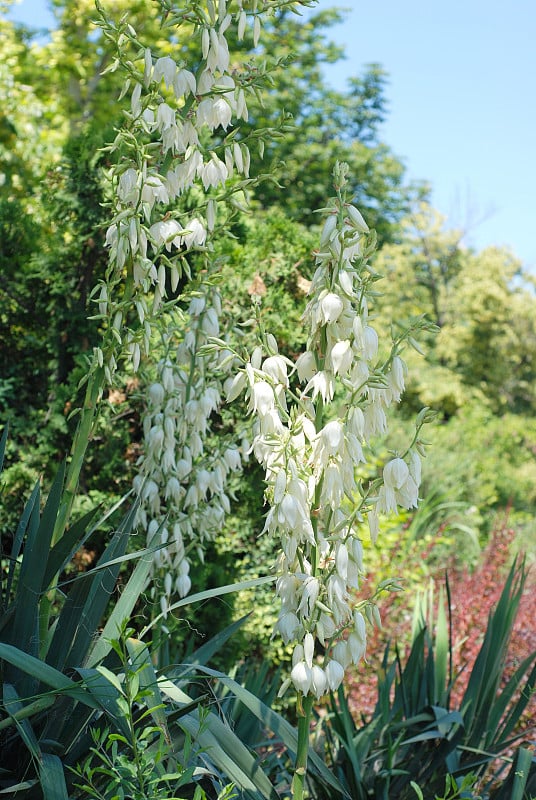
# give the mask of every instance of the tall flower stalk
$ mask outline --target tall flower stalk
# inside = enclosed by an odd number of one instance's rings
[[[308,333],[306,350],[293,362],[280,353],[273,335],[262,332],[262,342],[235,377],[228,389],[229,402],[245,389],[249,395],[249,411],[254,419],[253,453],[265,470],[267,514],[263,533],[279,540],[280,550],[275,566],[277,574],[276,592],[281,604],[275,632],[293,647],[292,669],[281,691],[293,685],[298,694],[299,744],[293,787],[294,798],[303,798],[311,708],[314,701],[340,686],[348,665],[357,664],[366,652],[366,618],[380,624],[374,596],[356,600],[363,573],[363,548],[360,536],[361,523],[367,518],[373,541],[377,539],[381,514],[417,506],[420,479],[421,429],[428,413],[420,414],[412,442],[385,465],[382,477],[369,483],[358,476],[369,455],[372,438],[387,434],[387,409],[402,398],[406,369],[401,352],[416,330],[424,324],[420,320],[390,343],[385,356],[381,353],[378,336],[368,312],[379,276],[368,263],[376,242],[357,208],[350,203],[346,164],[337,164],[334,171],[335,196],[326,209],[314,274],[303,319]],[[397,588],[389,580],[379,590]]]
[[[97,2],[99,28],[117,53],[107,71],[119,70],[126,76],[121,97],[129,100],[124,122],[113,143],[107,149],[113,162],[106,177],[111,220],[105,236],[110,255],[105,277],[95,289],[92,297],[103,333],[101,344],[96,347],[88,364],[85,395],[73,444],[60,513],[55,527],[54,542],[62,536],[69,519],[88,443],[94,430],[99,404],[105,390],[112,385],[119,367],[137,371],[143,358],[150,358],[150,350],[165,309],[180,297],[179,286],[191,278],[191,251],[209,251],[211,235],[230,206],[243,207],[244,191],[249,184],[250,145],[263,147],[263,131],[243,135],[240,125],[248,119],[247,96],[262,89],[264,68],[231,64],[227,37],[232,30],[237,41],[248,39],[254,47],[258,44],[264,16],[281,8],[311,5],[311,0],[255,0],[251,3],[240,0],[191,0],[175,9],[168,0],[157,0],[166,34],[178,41],[187,40],[198,45],[197,55],[192,48],[191,64],[167,54],[158,54],[143,44],[126,16],[116,23]],[[186,211],[181,199],[187,194],[196,201]]]
[[[209,338],[220,335],[221,302],[218,288],[205,279],[193,294],[182,323],[166,331],[164,356],[156,366],[156,379],[147,389],[147,406],[143,421],[144,435],[144,450],[133,485],[139,498],[138,523],[146,532],[149,545],[156,545],[152,591],[159,599],[162,615],[167,615],[173,595],[185,596],[191,589],[189,552],[194,548],[201,561],[207,546],[221,529],[230,507],[227,485],[229,476],[242,468],[242,452],[231,438],[213,430],[214,413],[221,409],[224,382],[235,358],[224,351],[201,352]]]

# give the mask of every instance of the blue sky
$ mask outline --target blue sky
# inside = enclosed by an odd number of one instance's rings
[[[349,9],[344,23],[328,31],[331,38],[346,47],[347,59],[325,70],[329,81],[337,88],[344,88],[347,76],[359,74],[366,63],[379,62],[388,72],[389,117],[383,127],[383,139],[405,163],[409,177],[428,181],[433,188],[433,204],[449,218],[449,224],[467,230],[466,242],[479,248],[492,244],[509,246],[531,271],[536,271],[536,89],[536,3],[532,0],[451,0],[447,4],[425,0],[340,0],[319,0],[319,9],[336,6]],[[35,26],[52,24],[46,0],[21,0],[12,15]]]

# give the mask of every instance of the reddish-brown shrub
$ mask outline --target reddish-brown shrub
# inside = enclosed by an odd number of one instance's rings
[[[453,563],[447,565],[451,599],[454,674],[458,675],[451,697],[451,707],[456,707],[461,699],[486,630],[489,614],[499,599],[511,560],[513,532],[504,521],[497,526],[474,571],[458,567]],[[371,631],[369,639],[367,663],[360,666],[351,680],[349,690],[351,706],[356,715],[370,716],[375,706],[377,693],[377,677],[381,668],[383,654],[388,641],[399,641],[403,647],[409,645],[413,607],[412,598],[405,591],[402,595],[388,594],[380,603],[384,629]],[[509,677],[522,660],[536,650],[536,614],[535,575],[529,571],[525,590],[512,634],[505,671],[505,678]],[[523,725],[536,724],[536,712],[533,702],[524,715]],[[423,560],[428,559],[431,554],[430,549],[419,554]],[[433,574],[435,581],[444,580],[444,574]],[[373,585],[375,575],[369,579]]]

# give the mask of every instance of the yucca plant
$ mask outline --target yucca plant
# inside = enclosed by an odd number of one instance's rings
[[[182,796],[204,797],[198,782],[200,776],[213,788],[210,797],[224,796],[228,783],[234,784],[236,796],[258,800],[276,800],[277,795],[254,750],[239,738],[221,711],[221,703],[211,710],[215,697],[213,690],[199,692],[197,687],[217,681],[240,700],[243,706],[289,753],[296,753],[297,731],[235,680],[207,668],[206,663],[242,624],[243,619],[232,624],[189,656],[188,664],[166,670],[155,670],[149,645],[124,630],[147,583],[154,552],[149,548],[127,555],[127,545],[136,508],[127,512],[94,568],[69,580],[59,580],[75,553],[103,521],[96,509],[72,524],[56,544],[51,543],[62,496],[64,469],[60,469],[42,511],[39,484],[35,487],[23,511],[8,554],[2,555],[0,610],[0,793],[28,800],[62,800],[79,795],[87,797],[87,790],[76,788],[75,765],[82,764],[78,782],[89,774],[83,770],[96,743],[112,742],[118,770],[141,737],[145,756],[160,762],[164,747],[166,758],[179,760],[182,766],[176,773]],[[171,610],[262,583],[268,579],[260,579],[201,592],[175,603]],[[117,600],[110,603],[121,567],[129,560],[135,565]],[[320,759],[312,753],[313,768],[338,791],[343,791]],[[155,772],[156,785],[169,788],[170,774]],[[2,464],[7,434],[5,430],[0,442],[0,469]],[[119,642],[128,656],[128,662],[117,657]],[[139,689],[132,703],[127,703],[134,682]],[[148,636],[157,619],[143,628],[143,636]],[[192,780],[191,792],[184,784],[189,775]]]
[[[499,602],[490,615],[485,635],[461,702],[454,708],[452,704],[452,690],[457,676],[453,675],[451,615],[447,615],[441,595],[434,625],[432,597],[419,604],[415,618],[412,644],[406,660],[395,646],[394,660],[388,644],[378,682],[378,699],[372,719],[355,724],[343,689],[331,702],[330,713],[321,723],[328,759],[337,777],[354,800],[397,798],[403,800],[416,797],[413,785],[419,787],[425,800],[441,797],[449,774],[458,783],[478,780],[479,790],[502,800],[515,796],[521,797],[536,775],[536,763],[527,750],[521,747],[503,785],[497,763],[512,764],[506,756],[527,733],[516,727],[534,692],[536,680],[536,652],[527,657],[508,680],[503,681],[509,639],[525,584],[526,570],[523,560],[516,559],[507,577]],[[319,798],[334,797],[333,790],[325,791],[316,781],[315,792]],[[448,611],[450,602],[447,582]]]
[[[87,690],[76,670],[91,662],[95,651],[100,661],[108,654],[110,634],[122,619],[128,618],[146,582],[151,563],[146,551],[138,555],[139,559],[104,629],[100,628],[122,564],[127,559],[126,550],[133,520],[133,510],[126,514],[94,568],[65,584],[58,581],[74,554],[109,515],[99,519],[98,509],[88,513],[72,524],[59,541],[52,545],[53,532],[61,502],[65,469],[61,467],[42,511],[40,485],[36,485],[26,504],[13,537],[10,552],[2,555],[0,606],[0,675],[1,687],[0,710],[0,788],[21,797],[63,798],[67,796],[63,764],[68,755],[85,749],[89,740],[88,725],[98,714],[106,713],[106,701]],[[4,456],[7,434],[5,428],[0,445],[0,465]]]

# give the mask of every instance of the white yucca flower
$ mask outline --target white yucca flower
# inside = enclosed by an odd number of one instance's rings
[[[355,523],[367,516],[372,540],[377,540],[381,513],[396,511],[399,504],[409,509],[417,500],[421,461],[410,451],[404,459],[394,458],[385,467],[377,498],[369,498],[366,486],[360,485],[355,468],[366,461],[370,438],[387,433],[386,407],[399,400],[404,388],[405,366],[395,349],[384,368],[378,364],[381,342],[369,319],[367,293],[372,284],[362,253],[368,228],[359,211],[340,196],[322,227],[320,249],[303,320],[308,333],[307,346],[290,372],[275,342],[266,340],[267,355],[263,359],[261,347],[254,350],[245,368],[228,384],[227,395],[232,399],[249,386],[249,413],[256,418],[252,451],[265,469],[267,511],[264,533],[279,537],[281,550],[277,563],[276,593],[282,604],[275,628],[285,643],[295,642],[290,681],[298,692],[318,698],[340,686],[347,666],[358,663],[366,651],[365,617],[354,605],[363,570],[363,547]],[[293,371],[302,388],[290,391]],[[337,414],[329,408],[337,395]],[[325,655],[317,655],[319,642]],[[345,185],[341,171],[339,185]]]
[[[219,325],[218,315],[222,308],[218,291],[209,284],[203,284],[192,297],[189,306],[189,325],[179,346],[158,364],[157,377],[147,388],[147,408],[143,423],[145,446],[133,487],[140,500],[138,524],[145,528],[149,545],[157,533],[164,547],[155,552],[153,575],[161,579],[157,586],[162,593],[162,608],[169,609],[172,595],[185,596],[191,589],[189,550],[194,548],[201,559],[205,547],[221,529],[225,517],[230,511],[229,497],[226,493],[228,476],[241,468],[241,456],[238,447],[224,443],[220,450],[213,444],[206,453],[204,443],[211,431],[211,417],[220,407],[225,376],[217,350],[200,357],[195,348],[206,343],[211,332]],[[152,234],[156,237],[176,232],[177,228],[168,220]],[[232,369],[232,359],[227,368]]]

